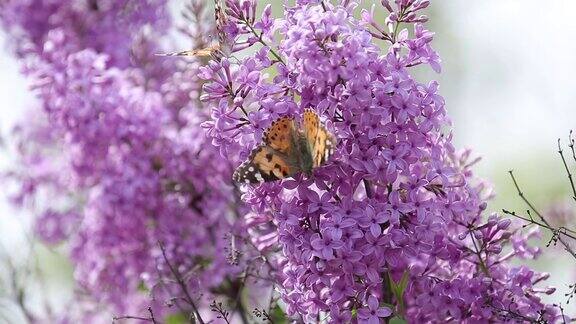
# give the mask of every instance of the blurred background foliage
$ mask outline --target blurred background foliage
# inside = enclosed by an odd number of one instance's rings
[[[496,196],[488,207],[488,211],[499,212],[503,208],[523,213],[526,209],[516,192],[507,171],[513,169],[524,192],[540,209],[545,210],[554,203],[568,201],[575,206],[569,195],[569,184],[557,151],[557,139],[561,137],[567,150],[568,131],[573,128],[576,115],[576,59],[576,43],[572,40],[576,32],[576,20],[572,18],[576,9],[576,2],[561,0],[540,1],[534,0],[486,0],[482,1],[445,0],[433,2],[429,9],[429,29],[437,33],[433,45],[443,59],[443,71],[438,75],[426,66],[418,70],[420,80],[438,80],[453,122],[453,134],[457,148],[472,148],[475,155],[483,158],[476,166],[477,175],[493,183]],[[36,242],[31,244],[30,232],[31,214],[11,208],[7,200],[8,187],[4,186],[0,197],[0,322],[23,322],[22,314],[18,313],[17,296],[23,291],[32,294],[25,302],[32,310],[43,307],[42,302],[46,296],[53,311],[65,309],[72,295],[72,268],[56,247],[46,247]],[[0,144],[4,146],[0,158],[0,168],[4,170],[14,165],[14,148],[10,148],[10,133],[16,121],[26,118],[26,111],[36,103],[19,71],[21,67],[9,52],[6,35],[0,35],[0,103]],[[542,242],[537,242],[543,249],[542,257],[529,265],[552,274],[547,284],[558,287],[557,293],[547,297],[550,302],[565,302],[569,284],[576,281],[576,263],[563,252],[561,247],[545,247],[550,233],[544,233]],[[170,7],[177,18],[186,0],[173,0]],[[273,3],[276,15],[281,12],[281,1],[262,1],[262,3]],[[569,315],[576,315],[576,307],[567,307]],[[372,1],[364,1],[363,7],[370,8]]]

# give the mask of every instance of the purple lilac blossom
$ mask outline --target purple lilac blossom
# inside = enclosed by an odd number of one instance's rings
[[[35,206],[40,212],[34,229],[39,237],[49,244],[65,242],[71,258],[79,291],[114,314],[147,314],[146,308],[151,305],[159,319],[166,314],[190,311],[190,305],[182,302],[183,288],[178,286],[166,259],[181,273],[184,283],[200,307],[206,308],[212,297],[239,293],[227,288],[236,285],[251,251],[245,251],[240,260],[241,239],[245,234],[242,219],[236,216],[243,206],[235,204],[234,188],[230,183],[232,168],[205,136],[200,124],[209,117],[199,108],[200,81],[197,77],[199,63],[161,59],[153,55],[162,50],[154,38],[165,32],[169,23],[165,1],[71,1],[32,0],[5,2],[1,17],[5,28],[12,32],[12,43],[25,66],[23,71],[30,79],[39,104],[33,116],[34,123],[22,123],[16,131],[23,168],[12,171],[12,177],[20,182],[20,191],[13,197],[16,203]],[[93,311],[68,311],[59,319],[73,321],[87,320],[93,315],[105,322],[110,321],[100,307]],[[166,257],[162,254],[159,243],[165,247]],[[179,306],[170,308],[166,304]]]
[[[313,322],[323,314],[330,314],[330,322],[353,321],[376,323],[394,315],[406,318],[410,322],[467,322],[544,320],[554,322],[558,311],[540,300],[540,290],[534,286],[543,276],[524,267],[515,267],[506,262],[514,257],[535,258],[540,250],[528,247],[526,240],[534,233],[524,233],[519,226],[495,215],[483,217],[491,193],[488,185],[473,176],[471,166],[476,162],[467,151],[457,151],[451,144],[452,135],[445,131],[450,124],[437,82],[421,83],[411,75],[411,67],[426,64],[440,73],[440,58],[430,45],[434,35],[424,25],[428,18],[420,12],[430,4],[424,0],[382,1],[382,7],[362,11],[361,18],[354,16],[356,1],[298,1],[295,7],[285,7],[283,16],[277,19],[255,16],[256,1],[228,0],[228,7],[243,6],[244,11],[232,10],[228,12],[237,32],[236,41],[260,45],[259,54],[242,58],[222,58],[201,69],[201,77],[207,79],[202,98],[212,106],[212,120],[203,124],[214,144],[237,165],[261,142],[263,130],[281,115],[299,116],[307,108],[314,109],[338,139],[337,152],[325,166],[317,168],[309,179],[301,175],[283,181],[243,187],[243,199],[252,209],[251,215],[267,215],[275,227],[277,244],[284,254],[279,258],[284,272],[280,287],[288,314],[306,322]],[[408,285],[402,296],[393,295],[390,284],[408,274]],[[374,19],[374,10],[388,10],[385,27]]]
[[[297,0],[294,7],[286,6],[281,17],[273,18],[270,4],[257,16],[256,0],[225,0],[229,22],[225,28],[235,51],[260,46],[250,55],[215,59],[204,65],[154,57],[162,49],[155,40],[170,27],[165,0],[115,1],[7,0],[0,16],[40,100],[33,122],[18,127],[22,171],[11,174],[22,186],[14,201],[24,205],[47,192],[49,202],[42,205],[35,231],[48,243],[67,242],[79,286],[94,300],[111,306],[113,311],[143,314],[150,304],[159,316],[171,312],[160,304],[181,294],[157,243],[162,242],[168,258],[185,276],[187,286],[203,304],[218,291],[233,286],[254,267],[280,290],[285,312],[296,321],[316,322],[319,317],[333,323],[356,322],[377,323],[396,315],[412,322],[517,322],[558,319],[556,309],[542,302],[539,295],[552,291],[535,287],[548,276],[508,263],[514,258],[535,258],[540,251],[526,243],[535,234],[495,215],[485,216],[486,202],[491,194],[489,186],[473,176],[471,151],[458,151],[451,145],[450,124],[437,82],[420,83],[411,75],[411,67],[426,64],[439,73],[441,60],[431,46],[433,34],[425,28],[427,0],[387,0],[355,16],[356,1]],[[326,165],[315,170],[312,178],[298,177],[241,189],[245,209],[231,180],[232,167],[238,165],[262,139],[263,132],[277,117],[288,114],[299,116],[307,107],[315,110],[338,140],[337,152]],[[236,237],[254,246],[263,257],[258,265],[247,263],[255,252],[244,248],[240,260],[235,259]],[[406,275],[409,281],[402,295],[395,295],[391,288]],[[383,24],[374,17],[377,9],[389,13]],[[98,308],[81,312],[85,319],[98,312]],[[203,83],[203,104],[197,101]]]

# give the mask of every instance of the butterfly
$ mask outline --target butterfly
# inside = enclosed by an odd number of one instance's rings
[[[213,56],[215,57],[228,56],[231,51],[230,41],[224,30],[227,23],[227,18],[222,5],[222,0],[215,0],[215,13],[216,29],[218,37],[218,41],[204,48],[187,50],[183,51],[159,54],[159,56],[191,56],[202,57]]]
[[[279,180],[302,172],[310,177],[313,169],[324,164],[333,153],[335,145],[335,138],[320,122],[318,115],[310,109],[306,109],[303,116],[301,125],[298,129],[294,117],[290,116],[281,117],[273,122],[263,135],[263,144],[252,151],[248,159],[237,168],[233,176],[234,181],[241,183],[259,183]]]

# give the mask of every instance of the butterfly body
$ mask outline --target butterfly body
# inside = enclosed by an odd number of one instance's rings
[[[305,135],[299,132],[297,142],[296,140],[297,145],[299,161],[298,160],[300,170],[308,176],[312,175],[312,170],[314,166],[313,163],[312,150],[307,139]]]
[[[298,128],[293,117],[286,116],[278,119],[268,128],[264,135],[264,143],[253,150],[248,159],[238,167],[234,175],[234,180],[241,183],[255,183],[273,181],[292,176],[298,173],[303,173],[310,177],[314,168],[324,164],[332,153],[335,139],[320,123],[319,118],[316,113],[311,110],[306,110],[302,122],[302,127]]]
[[[290,170],[297,170],[309,176],[312,174],[313,164],[312,154],[311,148],[305,135],[300,131],[291,131],[290,138],[290,148],[288,152],[283,152],[278,150],[274,150],[268,154],[272,154],[275,154],[283,159],[289,167]],[[269,158],[269,155],[266,157]]]

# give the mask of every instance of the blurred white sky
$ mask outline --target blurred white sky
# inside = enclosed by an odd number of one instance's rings
[[[563,176],[555,154],[557,137],[566,138],[569,130],[575,127],[576,107],[576,18],[576,1],[558,0],[486,0],[480,1],[458,0],[436,0],[431,7],[432,19],[429,26],[436,34],[435,47],[443,58],[443,74],[430,76],[439,80],[448,110],[453,119],[456,147],[470,147],[484,158],[478,169],[480,174],[496,182],[496,192],[512,192],[505,171],[513,168],[521,172],[520,177],[531,184],[534,195],[549,196],[544,190],[551,187],[545,184],[551,176],[556,179]],[[0,133],[5,136],[14,123],[34,101],[27,89],[27,84],[20,75],[18,63],[3,49],[0,54]],[[15,211],[0,200],[0,243],[12,250],[22,238],[20,222],[13,218]],[[560,275],[552,281],[562,286],[574,278],[565,271],[566,264],[558,263],[547,270]],[[0,167],[8,164],[9,158],[0,154]],[[0,45],[5,49],[4,37],[0,35]],[[506,196],[507,201],[518,199]]]
[[[9,142],[9,133],[14,124],[22,115],[26,107],[29,107],[34,101],[27,89],[28,89],[26,80],[20,75],[18,62],[12,56],[7,53],[6,48],[5,35],[0,32],[0,141]],[[17,215],[18,211],[8,205],[5,200],[6,186],[3,186],[3,190],[0,190],[0,245],[3,245],[9,251],[16,247],[16,243],[22,238],[22,232],[20,229],[23,224]],[[6,155],[5,150],[0,150],[0,168],[3,168],[11,163],[11,157]]]
[[[576,2],[562,0],[548,1],[526,0],[487,0],[481,1],[447,0],[435,2],[433,6],[440,19],[433,24],[442,28],[446,33],[437,30],[436,46],[444,60],[444,71],[441,82],[449,111],[454,120],[456,139],[459,146],[471,146],[486,159],[484,164],[497,165],[510,168],[535,152],[554,155],[557,137],[566,138],[569,130],[575,126],[576,106],[576,41],[576,21],[574,17]]]

